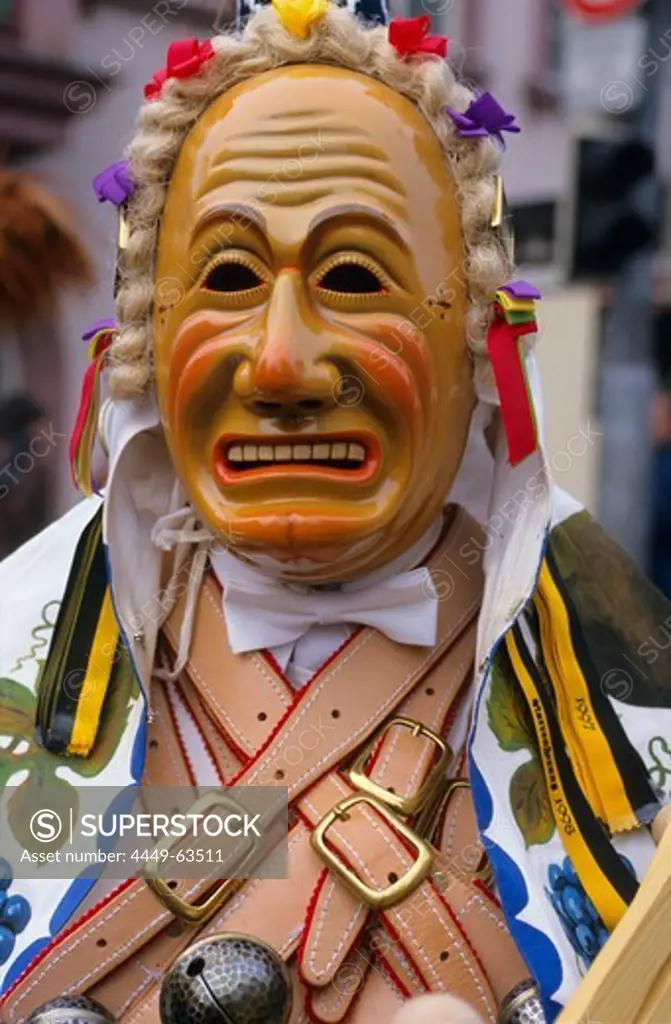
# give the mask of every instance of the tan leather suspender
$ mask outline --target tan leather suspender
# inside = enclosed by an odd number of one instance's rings
[[[162,973],[191,941],[222,930],[245,931],[271,942],[286,959],[296,956],[297,982],[314,1021],[362,1020],[373,993],[380,999],[393,988],[405,996],[431,989],[451,991],[469,1000],[486,1020],[495,1020],[500,999],[528,974],[505,927],[501,910],[458,856],[444,857],[416,833],[445,795],[443,784],[450,758],[442,739],[446,718],[471,670],[481,583],[477,570],[459,560],[459,549],[477,527],[462,514],[432,561],[431,569],[450,573],[454,585],[450,599],[440,604],[438,644],[431,651],[394,644],[373,630],[361,630],[297,698],[262,655],[234,657],[227,646],[219,597],[210,580],[201,592],[187,677],[181,682],[184,698],[226,782],[238,766],[237,784],[285,784],[298,819],[289,836],[289,879],[248,881],[202,925],[180,924],[181,909],[210,896],[212,883],[174,883],[171,909],[162,905],[144,881],[132,881],[55,943],[11,993],[3,1008],[8,1024],[16,1024],[53,995],[77,990],[99,999],[126,1024],[158,1024],[158,989]],[[169,700],[157,693],[157,721],[149,737],[147,777],[152,784],[189,780],[189,767],[171,724]],[[456,822],[450,803],[447,813],[450,835],[469,835],[469,827]],[[168,641],[176,642],[182,609],[178,609],[165,630]],[[348,969],[362,979],[356,988],[341,983]]]

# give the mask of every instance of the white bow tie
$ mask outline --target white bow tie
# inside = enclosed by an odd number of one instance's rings
[[[223,586],[223,609],[231,648],[236,654],[294,643],[314,626],[338,623],[360,624],[376,628],[395,641],[418,646],[434,646],[437,634],[438,599],[429,570],[425,567],[401,573],[362,589],[345,589],[337,592],[314,590],[303,592],[280,583],[247,566],[227,551],[214,549],[211,556],[213,569]]]

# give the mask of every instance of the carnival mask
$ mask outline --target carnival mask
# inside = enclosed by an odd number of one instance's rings
[[[315,583],[350,579],[386,564],[420,539],[440,512],[461,461],[475,399],[465,335],[467,300],[460,215],[454,182],[434,130],[409,100],[371,78],[332,66],[296,65],[262,74],[229,90],[209,106],[184,143],[172,176],[160,229],[155,280],[154,361],[161,415],[176,469],[202,519],[243,557],[270,556],[282,564],[285,576]]]

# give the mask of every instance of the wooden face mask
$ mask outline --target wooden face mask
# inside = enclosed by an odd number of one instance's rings
[[[269,556],[285,565],[284,576],[315,583],[349,579],[382,566],[415,543],[438,515],[460,464],[475,398],[465,337],[466,291],[460,218],[454,183],[434,131],[410,101],[368,77],[335,67],[299,65],[272,71],[235,87],[212,103],[185,141],[172,178],[160,230],[155,284],[154,357],[161,414],[175,467],[202,519],[242,556]]]

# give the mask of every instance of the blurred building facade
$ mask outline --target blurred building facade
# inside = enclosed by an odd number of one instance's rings
[[[594,409],[602,289],[567,285],[565,224],[569,221],[576,126],[611,121],[620,112],[604,107],[603,89],[625,72],[602,62],[576,92],[590,102],[576,103],[575,77],[584,66],[584,31],[563,15],[560,0],[417,0],[394,0],[394,13],[431,13],[435,28],[451,37],[451,57],[466,77],[494,93],[503,105],[516,113],[524,132],[510,141],[504,164],[506,191],[516,217],[521,273],[535,281],[545,293],[543,335],[539,356],[546,389],[546,428],[559,482],[593,507],[598,466],[598,423]],[[131,132],[145,81],[162,65],[169,42],[187,36],[207,36],[222,16],[218,0],[0,0],[0,137],[4,161],[34,169],[74,209],[79,228],[95,259],[98,283],[90,295],[69,295],[59,312],[52,342],[63,357],[64,393],[54,414],[56,431],[67,433],[71,428],[87,352],[78,338],[91,323],[113,313],[112,289],[115,255],[115,212],[95,202],[90,182],[98,171],[119,157]],[[5,339],[0,348],[0,391],[6,391],[25,383],[26,363],[20,357],[21,339]],[[66,448],[63,449],[59,504],[64,508],[76,498],[68,486]],[[583,430],[592,439],[581,457],[570,455],[569,442]],[[603,40],[594,44],[603,56],[614,47]]]
[[[410,0],[413,14],[426,10],[441,17],[445,33],[452,39],[451,56],[470,79],[496,96],[506,109],[515,112],[524,131],[509,143],[503,165],[507,196],[514,215],[520,273],[540,286],[545,300],[540,307],[542,330],[537,350],[545,400],[545,432],[551,465],[559,483],[598,514],[600,439],[598,380],[604,311],[611,298],[611,284],[571,282],[580,138],[625,138],[640,102],[653,83],[663,80],[657,156],[663,196],[658,213],[659,251],[656,257],[652,296],[661,334],[671,305],[671,137],[665,127],[671,124],[671,28],[651,45],[647,37],[646,0],[630,16],[608,23],[588,23],[571,14],[566,0],[423,0]],[[582,450],[578,437],[590,438],[581,455],[571,454]],[[670,337],[661,341],[671,359]]]

